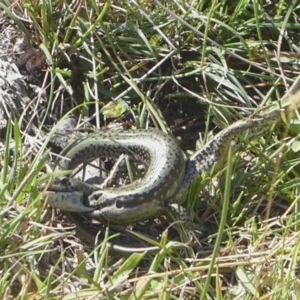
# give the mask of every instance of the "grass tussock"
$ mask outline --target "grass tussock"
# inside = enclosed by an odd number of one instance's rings
[[[88,0],[23,1],[13,2],[5,0],[0,3],[0,57],[12,63],[16,61],[26,74],[27,98],[20,96],[18,103],[7,103],[7,88],[0,93],[1,121],[0,166],[0,293],[2,299],[274,299],[299,299],[299,180],[299,114],[295,111],[292,119],[284,120],[254,140],[247,134],[239,137],[238,152],[228,151],[226,166],[219,171],[204,175],[200,182],[194,182],[185,206],[197,225],[190,243],[186,242],[183,228],[180,239],[172,230],[173,224],[147,223],[138,225],[132,235],[160,248],[155,254],[147,252],[111,255],[108,244],[121,236],[119,231],[108,232],[102,229],[101,244],[86,244],[76,237],[72,225],[61,213],[48,207],[38,187],[49,179],[52,168],[49,162],[50,152],[44,132],[48,132],[67,114],[78,117],[80,125],[86,119],[98,128],[114,125],[140,128],[155,126],[177,137],[187,156],[203,145],[221,130],[236,121],[253,115],[284,97],[294,83],[299,83],[299,19],[300,9],[297,1],[258,2],[217,0],[213,1],[107,1]],[[30,45],[19,53],[14,48],[19,37],[26,37]],[[18,58],[29,51],[36,53],[25,63],[21,63]],[[0,80],[6,77],[0,67]]]

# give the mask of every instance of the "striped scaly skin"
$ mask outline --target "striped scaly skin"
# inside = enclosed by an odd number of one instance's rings
[[[75,179],[70,179],[65,183],[59,182],[51,185],[46,193],[50,205],[71,212],[90,213],[91,216],[106,222],[123,225],[145,220],[154,216],[161,215],[166,208],[165,200],[173,197],[180,187],[185,171],[185,163],[184,154],[175,139],[160,131],[153,129],[141,130],[112,131],[105,133],[97,133],[79,137],[72,141],[60,155],[65,158],[59,161],[59,168],[63,170],[72,170],[80,164],[90,162],[102,156],[113,158],[117,158],[122,154],[126,154],[132,159],[144,162],[148,167],[144,177],[128,185],[116,188],[109,188],[101,189],[93,185],[87,184]],[[97,211],[101,211],[100,215],[93,214],[95,209],[93,205],[97,206]],[[89,206],[85,206],[84,201],[88,197]]]
[[[59,191],[53,185],[48,193],[48,201],[50,205],[66,211],[71,211],[81,213],[88,213],[91,217],[111,224],[126,225],[161,215],[169,203],[181,203],[185,201],[191,182],[200,178],[203,172],[209,172],[215,165],[216,169],[222,167],[227,156],[228,149],[233,139],[239,134],[244,134],[250,130],[250,138],[257,138],[264,132],[270,129],[271,125],[280,119],[282,113],[287,115],[299,107],[300,101],[300,92],[270,109],[257,117],[249,118],[234,123],[215,136],[211,141],[198,151],[184,164],[183,155],[175,140],[167,135],[155,130],[130,130],[127,136],[125,130],[121,135],[111,131],[108,139],[101,133],[90,135],[80,139],[62,154],[71,160],[62,160],[59,166],[63,169],[72,169],[82,162],[91,161],[101,155],[106,156],[118,156],[121,152],[130,155],[135,154],[149,166],[144,178],[129,185],[119,188],[102,190],[94,186],[90,186],[78,181],[74,181],[67,187],[62,186]],[[87,198],[89,203],[84,203]]]

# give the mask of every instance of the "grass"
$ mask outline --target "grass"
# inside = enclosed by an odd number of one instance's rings
[[[26,0],[13,3],[6,0],[0,3],[0,20],[6,16],[34,44],[39,46],[50,62],[40,87],[47,92],[47,103],[40,94],[30,102],[19,116],[11,107],[1,151],[0,202],[0,293],[3,299],[287,299],[299,299],[299,156],[299,115],[295,115],[292,121],[280,124],[253,141],[245,136],[239,137],[241,144],[236,154],[229,151],[226,166],[217,173],[206,174],[201,181],[193,184],[189,197],[185,205],[201,229],[201,233],[195,230],[192,245],[172,237],[172,227],[138,226],[136,235],[145,235],[151,243],[162,247],[158,253],[134,253],[130,255],[109,255],[107,244],[116,234],[106,232],[102,243],[93,247],[74,237],[71,225],[60,213],[49,208],[38,188],[42,181],[48,180],[45,170],[51,169],[45,143],[34,140],[24,126],[32,115],[40,128],[49,126],[71,109],[82,118],[86,118],[99,128],[113,122],[139,128],[155,126],[179,138],[187,156],[203,145],[221,130],[237,120],[242,119],[281,99],[298,76],[299,45],[298,2],[294,0],[288,4],[284,1],[262,3],[245,1],[115,1],[97,2],[97,0],[70,2],[64,0],[35,2]],[[200,200],[196,193],[202,189]]]

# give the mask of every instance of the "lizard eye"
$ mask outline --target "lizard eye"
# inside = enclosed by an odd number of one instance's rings
[[[95,200],[93,201],[98,200],[99,196],[100,195],[95,193],[91,195],[90,194],[90,198],[89,196],[90,200]]]
[[[120,209],[123,208],[123,202],[118,200],[115,202],[116,208]]]

